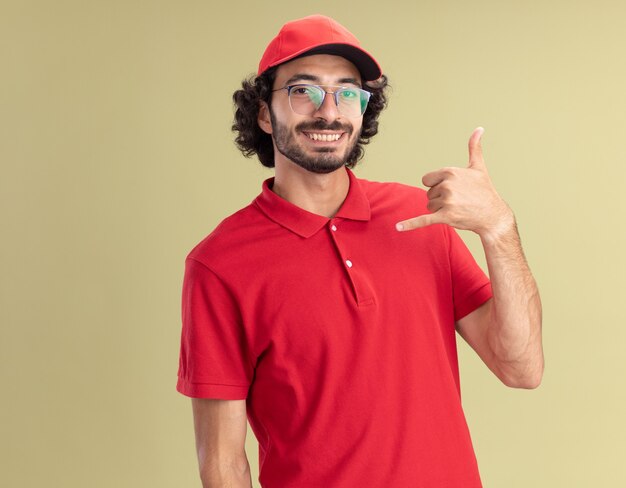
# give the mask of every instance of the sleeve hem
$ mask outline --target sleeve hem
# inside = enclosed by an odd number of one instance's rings
[[[179,377],[176,387],[177,391],[186,396],[194,398],[209,398],[229,400],[246,399],[248,394],[249,386],[200,383],[193,383]]]
[[[491,282],[488,282],[475,291],[456,307],[455,321],[459,320],[470,313],[489,300],[492,296]]]

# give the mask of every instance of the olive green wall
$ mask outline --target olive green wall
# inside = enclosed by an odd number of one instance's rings
[[[313,13],[330,14],[351,29],[380,61],[393,86],[390,105],[357,173],[364,178],[419,184],[423,173],[447,165],[466,165],[466,142],[474,126],[483,125],[485,159],[497,188],[516,212],[526,252],[543,296],[546,369],[542,386],[533,392],[503,387],[466,345],[460,345],[464,403],[485,487],[626,487],[623,459],[626,437],[625,318],[624,313],[626,129],[626,4],[618,1],[363,1],[356,2],[62,1],[50,2],[21,0],[0,3],[0,158],[1,266],[0,281],[1,487],[198,487],[189,399],[175,392],[180,326],[180,288],[185,254],[224,217],[251,201],[271,172],[239,155],[232,142],[230,96],[244,76],[254,71],[264,47],[285,21]],[[247,451],[257,477],[256,443],[250,431]],[[475,235],[463,234],[483,265],[482,252]]]

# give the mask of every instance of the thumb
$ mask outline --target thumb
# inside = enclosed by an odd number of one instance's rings
[[[473,132],[469,140],[468,146],[469,152],[469,163],[467,167],[477,169],[487,169],[484,162],[481,142],[481,138],[484,132],[484,128],[478,126]]]

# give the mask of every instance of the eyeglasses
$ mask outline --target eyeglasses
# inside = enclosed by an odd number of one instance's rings
[[[349,118],[355,118],[363,115],[367,107],[371,94],[370,92],[356,87],[347,87],[326,85],[296,84],[286,86],[272,91],[287,90],[289,102],[292,111],[301,115],[313,115],[323,104],[327,94],[332,94],[339,113]],[[338,88],[333,92],[327,91],[323,88]]]

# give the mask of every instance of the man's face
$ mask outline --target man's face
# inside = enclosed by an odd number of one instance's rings
[[[329,173],[343,166],[356,145],[362,128],[362,117],[350,118],[340,114],[332,94],[327,94],[322,105],[312,115],[299,115],[290,108],[287,90],[280,90],[273,93],[271,105],[269,109],[272,135],[275,149],[275,159],[285,158],[310,172],[319,173]],[[282,65],[277,70],[273,90],[295,84],[308,84],[336,86],[361,86],[360,74],[356,67],[343,57],[331,55],[313,55],[297,59]],[[337,89],[325,87],[328,92]]]

